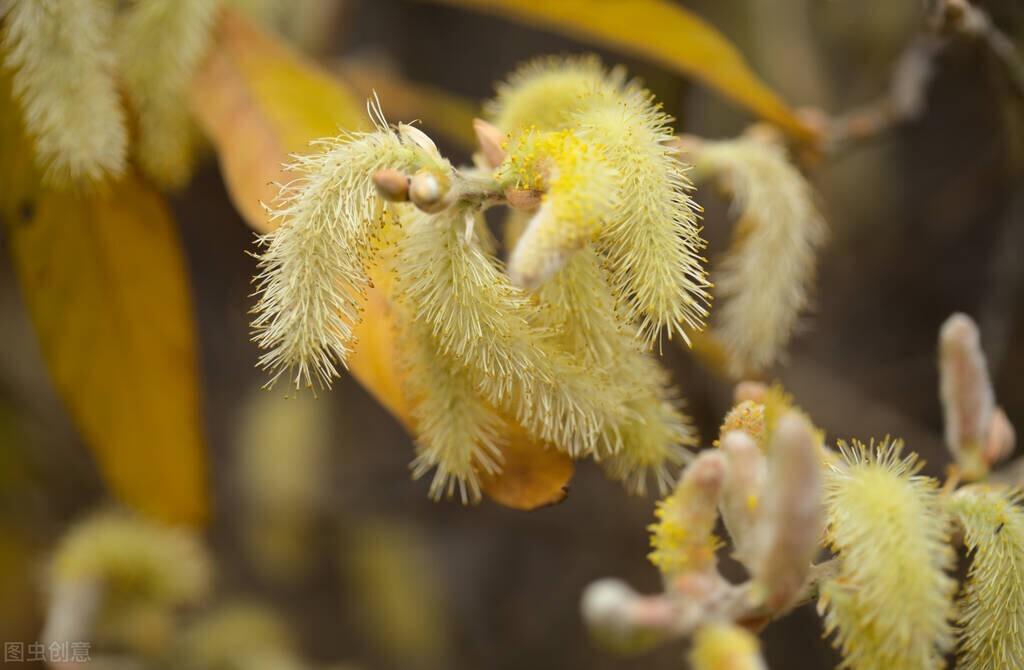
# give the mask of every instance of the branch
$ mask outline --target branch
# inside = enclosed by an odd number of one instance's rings
[[[927,89],[933,77],[935,59],[955,37],[961,36],[982,41],[999,61],[1016,94],[1024,99],[1024,62],[1010,38],[997,28],[984,10],[964,0],[935,0],[926,19],[924,29],[911,42],[898,59],[893,71],[888,92],[881,99],[850,111],[828,122],[825,145],[825,153],[837,154],[854,143],[874,138],[897,125],[917,119],[925,110]]]

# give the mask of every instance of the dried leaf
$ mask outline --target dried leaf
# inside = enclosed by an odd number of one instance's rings
[[[430,0],[500,15],[519,21],[544,26],[578,38],[590,40],[657,62],[670,69],[697,78],[729,98],[781,127],[799,139],[807,141],[815,139],[816,132],[799,118],[751,69],[735,46],[712,26],[683,7],[666,0],[633,0],[627,1],[559,0],[555,2],[538,2],[534,0]]]

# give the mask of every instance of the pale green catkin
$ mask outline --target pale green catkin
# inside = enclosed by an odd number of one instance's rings
[[[729,252],[713,275],[717,301],[713,329],[728,353],[730,370],[735,377],[763,371],[779,359],[809,301],[809,289],[814,279],[816,254],[825,237],[824,221],[814,204],[810,185],[788,159],[783,146],[753,138],[746,137],[734,140],[701,143],[694,160],[697,170],[719,175],[730,185],[735,208],[740,214]]]
[[[338,365],[345,365],[353,345],[353,328],[359,321],[363,300],[370,283],[367,267],[376,254],[376,243],[387,211],[372,182],[372,172],[383,167],[412,168],[422,150],[405,141],[381,122],[376,131],[342,136],[318,143],[323,152],[297,158],[289,169],[299,175],[297,180],[283,187],[280,202],[271,215],[281,226],[259,240],[262,249],[259,255],[261,273],[257,278],[257,302],[253,324],[257,344],[264,350],[259,364],[271,373],[271,385],[284,374],[295,387],[328,386],[338,374]]]
[[[973,484],[960,490],[951,499],[949,507],[964,531],[964,542],[971,558],[967,582],[959,603],[958,630],[960,641],[958,652],[958,666],[968,670],[992,670],[1024,667],[1024,511],[1021,507],[1022,497],[1019,491]]]
[[[395,266],[400,269],[396,291],[399,298],[407,304],[408,317],[428,323],[437,346],[467,369],[483,397],[512,416],[535,437],[576,455],[593,452],[602,445],[602,426],[613,425],[620,417],[615,393],[569,353],[554,347],[529,321],[533,309],[528,295],[513,286],[476,242],[464,239],[464,214],[449,210],[435,216],[413,210],[403,217],[404,238],[400,244]],[[617,451],[618,445],[604,448]]]
[[[25,126],[34,139],[36,159],[47,181],[59,187],[89,185],[119,175],[125,171],[128,136],[116,84],[115,55],[109,44],[115,4],[107,0],[9,0],[0,5],[0,16],[4,23],[3,40],[4,64],[13,71],[13,91],[22,108]]]
[[[186,105],[187,86],[207,48],[214,20],[220,4],[219,0],[135,0],[118,20],[115,42],[121,76],[127,96],[138,117],[138,135],[134,151],[142,168],[160,184],[170,187],[181,187],[189,179],[197,135]]]
[[[417,456],[412,465],[414,477],[419,478],[434,469],[429,493],[432,498],[453,497],[457,490],[462,503],[477,502],[481,499],[481,477],[483,473],[493,474],[500,471],[502,436],[507,433],[503,421],[480,395],[466,370],[439,349],[427,326],[413,319],[406,325],[407,333],[401,338],[408,393],[413,402],[417,433]]]

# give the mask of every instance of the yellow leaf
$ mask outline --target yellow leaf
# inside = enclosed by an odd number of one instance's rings
[[[476,138],[473,128],[473,119],[482,115],[478,104],[437,88],[405,79],[397,73],[385,68],[354,64],[344,64],[339,69],[340,77],[356,90],[369,98],[375,91],[384,103],[388,114],[400,119],[420,119],[429,133],[435,131],[466,148],[475,148]]]
[[[736,47],[724,36],[698,16],[668,0],[430,0],[500,15],[522,22],[547,27],[574,37],[605,44],[620,51],[651,60],[673,70],[696,78],[804,141],[815,140],[816,133],[793,112],[775,93],[754,74]]]
[[[484,475],[482,479],[484,491],[490,498],[503,505],[514,509],[531,510],[560,503],[566,498],[574,469],[573,461],[564,453],[553,448],[530,440],[522,428],[510,423],[511,432],[502,448],[504,460],[502,471],[497,475]]]
[[[201,524],[208,515],[204,446],[202,438],[196,350],[192,308],[181,245],[172,217],[161,195],[133,176],[88,193],[54,192],[42,188],[33,167],[31,145],[25,136],[7,77],[0,77],[0,216],[8,232],[13,265],[51,377],[112,492],[125,503],[157,519],[175,523]]]
[[[167,522],[200,523],[205,519],[207,502],[192,313],[181,249],[174,224],[161,195],[130,177],[97,196],[45,193],[11,229],[11,244],[16,272],[49,369],[56,385],[114,493],[131,506]]]
[[[271,202],[277,190],[273,183],[289,179],[280,169],[289,152],[301,150],[309,141],[337,134],[338,128],[362,128],[366,116],[341,84],[257,29],[241,15],[228,9],[223,15],[216,43],[203,69],[194,80],[190,95],[193,113],[217,149],[228,190],[237,208],[250,226],[263,233],[272,226],[258,201]],[[356,329],[357,346],[349,361],[349,372],[410,431],[415,433],[396,354],[389,275],[373,270],[374,289],[370,289],[361,324]],[[506,474],[488,481],[485,489],[497,502],[519,509],[530,509],[562,500],[574,466],[566,456],[516,435],[506,450]],[[386,98],[382,100],[385,111],[390,109]]]
[[[217,150],[223,175],[234,205],[252,228],[267,233],[269,225],[262,203],[271,204],[278,193],[275,184],[290,179],[281,168],[289,154],[306,152],[310,141],[338,134],[339,129],[357,129],[364,126],[367,118],[362,104],[330,75],[303,59],[279,41],[258,29],[242,15],[228,8],[222,14],[216,37],[216,48],[212,48],[207,61],[194,79],[189,102],[194,116]]]

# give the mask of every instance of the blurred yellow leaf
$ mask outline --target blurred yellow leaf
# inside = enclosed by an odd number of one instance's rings
[[[204,445],[202,436],[193,314],[181,244],[169,210],[160,194],[133,176],[90,193],[53,192],[42,188],[32,163],[32,152],[10,92],[10,80],[0,76],[0,212],[8,234],[13,265],[51,377],[112,492],[125,503],[157,519],[175,523],[201,524],[208,515]]]
[[[710,24],[676,3],[663,0],[429,0],[501,15],[521,22],[543,26],[579,38],[605,44],[620,51],[648,59],[676,71],[696,78],[804,141],[815,139],[815,131],[800,119],[751,69],[735,46]]]
[[[503,505],[514,509],[530,510],[561,503],[568,494],[569,484],[574,472],[574,462],[564,453],[530,439],[521,427],[511,424],[511,432],[502,448],[504,459],[502,472],[497,476],[485,474],[482,480],[484,491],[490,498]]]
[[[216,148],[228,190],[238,210],[250,226],[263,233],[272,227],[258,201],[271,202],[277,190],[271,183],[289,180],[280,168],[290,152],[300,151],[311,140],[337,134],[339,128],[361,128],[366,124],[366,116],[341,84],[261,31],[238,13],[228,9],[223,15],[215,46],[202,71],[195,79],[190,93],[192,112]],[[356,330],[357,346],[349,361],[349,372],[411,432],[415,433],[396,356],[389,275],[371,270],[375,288],[370,290],[362,321]],[[497,502],[520,509],[530,509],[561,500],[574,468],[567,456],[516,436],[507,452],[508,470],[484,488]]]
[[[376,92],[385,104],[388,114],[401,119],[417,119],[423,122],[425,130],[438,133],[466,148],[475,148],[476,138],[472,123],[474,118],[482,115],[478,104],[432,86],[410,81],[393,71],[386,68],[346,63],[339,66],[339,76],[355,90],[368,97]]]
[[[156,518],[169,522],[202,523],[207,513],[204,449],[201,431],[192,311],[179,239],[162,196],[131,177],[98,196],[44,193],[35,203],[26,200],[10,233],[14,265],[42,350],[55,383],[114,493],[128,504]]]
[[[222,14],[214,48],[194,81],[189,102],[196,119],[217,150],[223,175],[234,205],[252,227],[261,232],[270,230],[262,203],[272,203],[277,193],[275,183],[289,180],[281,168],[289,154],[306,152],[310,141],[338,134],[339,129],[362,129],[367,119],[363,104],[329,74],[301,57],[275,38],[261,31],[242,15],[227,8]]]

